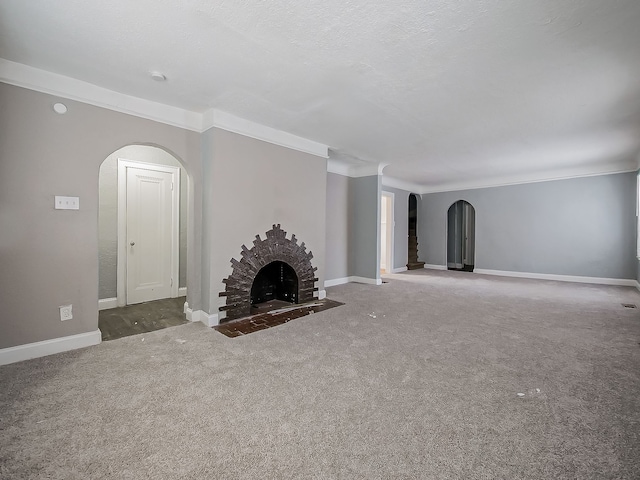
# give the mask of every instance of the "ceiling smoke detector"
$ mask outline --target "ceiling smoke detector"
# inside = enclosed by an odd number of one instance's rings
[[[151,78],[155,81],[162,82],[166,80],[166,76],[159,72],[155,71],[150,73]]]

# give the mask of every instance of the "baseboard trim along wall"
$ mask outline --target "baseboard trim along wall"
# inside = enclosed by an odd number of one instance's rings
[[[316,292],[314,292],[314,297],[317,297],[319,301],[325,298],[326,298],[326,290],[319,290]]]
[[[632,279],[622,279],[580,276],[576,276],[552,274],[544,274],[525,272],[504,271],[484,269],[478,269],[474,269],[474,273],[499,276],[523,278],[546,280],[581,283],[609,285],[626,286],[636,286],[638,282]]]
[[[179,287],[178,292],[178,297],[186,296],[187,294],[187,287]]]
[[[0,365],[4,365],[63,352],[100,344],[102,340],[101,332],[98,328],[97,330],[90,332],[53,339],[8,348],[0,349]]]
[[[379,279],[365,277],[355,276],[351,276],[353,277],[349,277],[351,282],[368,284],[375,285],[380,285],[382,284],[382,280],[378,278]]]
[[[640,282],[636,281],[636,285],[635,285],[637,290],[640,291]]]
[[[349,283],[351,277],[344,277],[340,278],[328,280],[324,281],[324,286],[325,288],[339,285]]]
[[[206,312],[201,310],[196,312],[199,317],[199,321],[208,327],[218,326],[220,322],[218,314],[209,314]]]
[[[207,327],[211,327],[219,325],[219,314],[208,314],[207,312],[200,310],[195,311],[185,306],[185,312],[187,320],[194,322],[200,322],[207,326]]]
[[[339,285],[349,283],[361,283],[375,285],[382,285],[382,279],[377,279],[365,277],[355,276],[351,276],[335,279],[327,280],[324,284],[325,288]]]
[[[442,270],[447,270],[447,266],[445,265],[426,264],[424,266],[425,269]]]
[[[99,299],[98,302],[98,310],[104,310],[118,307],[117,302],[117,298],[113,298]]]
[[[404,267],[394,268],[392,271],[392,273],[401,273],[409,270],[408,269],[405,265]]]

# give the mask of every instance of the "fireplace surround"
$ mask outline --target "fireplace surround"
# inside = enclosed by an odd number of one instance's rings
[[[315,276],[316,267],[312,267],[313,252],[307,251],[304,241],[300,245],[294,233],[289,240],[279,224],[273,226],[271,230],[267,231],[265,239],[261,239],[260,235],[256,235],[252,248],[248,249],[244,244],[241,248],[241,260],[231,259],[233,270],[231,275],[222,281],[226,287],[219,295],[226,298],[226,304],[218,310],[226,312],[226,321],[250,315],[252,304],[277,299],[295,303],[303,303],[314,300],[314,292],[318,290],[314,283],[319,280]]]

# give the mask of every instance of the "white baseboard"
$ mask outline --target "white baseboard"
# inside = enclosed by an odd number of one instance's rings
[[[314,297],[316,297],[320,300],[326,298],[326,290],[320,290],[316,292],[314,292]]]
[[[98,302],[98,310],[104,310],[108,309],[115,308],[118,306],[117,302],[117,298],[113,298],[99,299]]]
[[[445,265],[426,264],[425,264],[423,268],[427,269],[440,270],[447,270],[447,266]]]
[[[640,291],[640,282],[636,281],[636,284],[635,285],[637,290]]]
[[[219,325],[219,314],[208,314],[207,312],[200,310],[196,311],[192,311],[191,318],[189,318],[189,314],[186,315],[188,319],[193,322],[200,322],[208,327],[212,327],[218,325]]]
[[[342,277],[344,278],[339,278],[335,279],[327,280],[323,283],[325,288],[339,285],[349,283],[350,279],[350,277]]]
[[[544,274],[524,272],[504,271],[484,269],[475,268],[473,273],[500,276],[511,277],[535,279],[548,280],[567,282],[610,285],[625,286],[636,286],[638,282],[632,279],[620,279],[595,277],[577,276],[550,274]]]
[[[63,352],[100,344],[102,340],[101,332],[98,328],[97,330],[90,332],[58,338],[27,344],[8,348],[0,349],[0,365],[4,365],[17,362]]]
[[[188,302],[185,302],[184,307],[184,312],[188,321],[193,322],[201,322],[209,327],[215,326],[219,324],[219,314],[209,314],[201,310],[194,311],[189,307]]]
[[[404,267],[394,268],[392,271],[392,273],[401,273],[409,270],[408,269],[405,265]]]
[[[365,277],[355,276],[345,277],[336,279],[328,280],[324,283],[325,288],[339,285],[349,283],[360,283],[376,285],[381,285],[383,280]]]
[[[186,296],[187,294],[187,287],[179,287],[178,292],[178,297]]]
[[[369,284],[374,285],[382,285],[382,281],[379,277],[378,279],[365,277],[355,276],[351,276],[350,278],[349,276],[350,282]]]

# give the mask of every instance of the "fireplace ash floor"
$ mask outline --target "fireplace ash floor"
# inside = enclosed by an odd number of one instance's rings
[[[302,304],[293,304],[279,301],[267,302],[254,308],[255,314],[250,316],[226,322],[212,328],[231,338],[246,335],[254,332],[281,325],[295,319],[332,308],[345,304],[328,299],[324,299]]]

